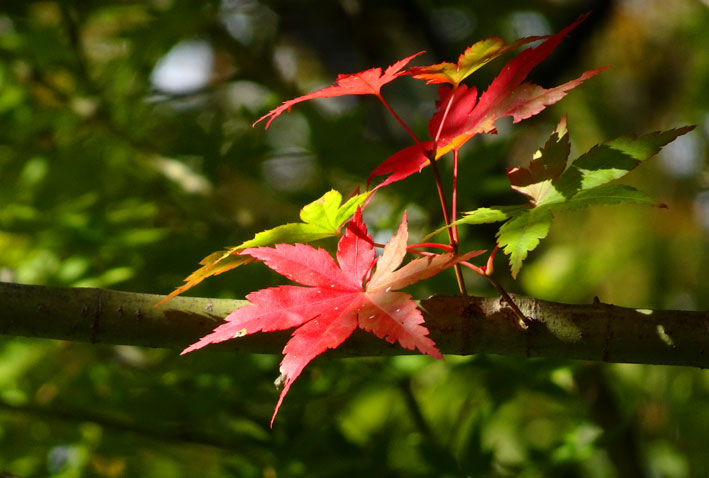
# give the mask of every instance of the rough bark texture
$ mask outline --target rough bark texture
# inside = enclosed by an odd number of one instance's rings
[[[514,296],[514,300],[531,321],[527,330],[520,329],[512,310],[498,298],[458,297],[436,296],[419,302],[431,336],[443,353],[463,355],[486,353],[525,357],[539,357],[709,367],[709,312],[700,312],[628,309],[601,303],[574,305],[554,303],[523,296]],[[230,312],[245,301],[178,297],[159,307],[154,306],[163,296],[97,289],[59,288],[0,283],[0,334],[110,344],[118,344],[181,349],[209,332]],[[387,355],[413,353],[363,332],[358,331],[331,355],[339,356]],[[208,347],[259,353],[281,353],[290,332],[257,334]]]

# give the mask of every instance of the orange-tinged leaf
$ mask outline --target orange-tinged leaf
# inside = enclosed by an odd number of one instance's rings
[[[391,273],[400,266],[407,252],[406,248],[408,241],[408,227],[406,214],[403,215],[402,221],[396,233],[385,246],[382,255],[378,260],[376,270],[372,275],[368,285],[368,290],[376,289],[382,282],[386,280]]]
[[[239,255],[239,246],[225,251],[219,251],[212,253],[203,259],[199,263],[202,267],[191,273],[188,277],[184,279],[185,284],[178,287],[161,301],[156,304],[156,306],[161,305],[186,291],[200,283],[206,278],[217,275],[240,266],[252,262],[254,258]]]
[[[370,196],[371,192],[356,195],[342,204],[342,195],[337,191],[331,190],[318,199],[302,208],[300,215],[302,223],[291,223],[279,226],[256,234],[252,239],[223,251],[217,251],[204,258],[200,263],[201,267],[188,276],[184,283],[156,305],[162,304],[202,282],[206,278],[222,273],[253,261],[252,257],[242,254],[243,249],[280,243],[309,242],[338,235],[341,227]]]
[[[391,273],[383,280],[377,283],[376,289],[389,289],[394,290],[402,288],[430,277],[458,263],[479,255],[485,251],[471,251],[467,253],[459,255],[448,253],[422,257],[412,260],[401,268]],[[374,288],[370,286],[370,291]]]
[[[445,62],[432,65],[411,67],[409,71],[414,78],[424,80],[429,84],[449,83],[455,86],[459,85],[463,80],[480,68],[498,57],[525,44],[546,38],[544,35],[519,39],[507,45],[502,38],[494,37],[479,41],[466,49],[459,57],[457,63]]]

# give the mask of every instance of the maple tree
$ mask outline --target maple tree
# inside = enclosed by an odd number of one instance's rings
[[[465,267],[488,279],[518,316],[520,329],[527,327],[527,319],[493,276],[492,259],[499,249],[509,256],[511,274],[516,278],[526,257],[549,232],[554,211],[620,203],[660,205],[643,193],[628,186],[611,184],[692,127],[685,127],[638,137],[621,137],[591,149],[573,162],[568,161],[570,146],[565,117],[545,145],[534,155],[528,168],[512,168],[507,172],[512,188],[529,198],[526,204],[478,208],[457,219],[458,158],[460,149],[477,134],[496,134],[496,121],[510,116],[515,124],[537,114],[607,67],[586,71],[577,78],[549,89],[526,81],[528,74],[544,59],[587,17],[583,16],[556,34],[523,38],[508,44],[498,37],[483,40],[466,49],[455,62],[405,68],[421,52],[408,56],[385,69],[374,68],[357,73],[339,75],[334,85],[284,102],[258,120],[268,128],[273,120],[297,104],[312,99],[351,95],[375,95],[415,142],[389,157],[373,169],[367,180],[367,193],[355,194],[343,204],[341,193],[332,190],[301,210],[301,223],[286,224],[260,233],[240,245],[208,255],[194,273],[165,300],[182,293],[208,277],[257,260],[301,286],[281,286],[248,293],[249,304],[236,309],[214,331],[184,350],[184,354],[211,344],[255,333],[296,328],[286,346],[280,369],[284,384],[271,423],[292,383],[314,357],[343,343],[358,326],[388,341],[439,359],[443,357],[428,335],[421,313],[409,294],[398,290],[453,267],[461,294],[466,293],[461,267]],[[446,230],[448,243],[424,242],[409,246],[406,213],[395,236],[384,246],[374,243],[366,228],[362,214],[378,190],[431,166],[445,226],[429,235]],[[439,87],[436,109],[428,124],[429,139],[421,140],[384,99],[381,88],[404,75]],[[486,264],[479,266],[467,262],[484,251],[462,252],[457,226],[502,222]],[[533,41],[540,44],[526,49],[509,61],[482,94],[462,83],[472,73],[497,58]],[[448,153],[453,155],[452,190],[447,198],[436,162]],[[304,243],[338,236],[336,260],[325,250]],[[407,252],[423,255],[401,266]],[[370,189],[373,179],[385,176],[383,180]],[[376,246],[384,249],[379,259],[375,253]],[[445,251],[439,254],[428,252],[429,247]]]

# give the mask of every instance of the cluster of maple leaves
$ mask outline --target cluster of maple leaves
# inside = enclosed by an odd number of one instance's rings
[[[507,45],[500,37],[478,41],[463,52],[456,62],[404,68],[423,51],[398,61],[383,71],[379,68],[338,76],[334,85],[285,102],[255,122],[267,121],[265,126],[297,104],[311,99],[351,95],[375,95],[412,137],[415,143],[389,157],[372,171],[367,181],[368,191],[351,197],[343,205],[340,193],[332,190],[302,209],[299,222],[286,224],[260,233],[244,244],[208,255],[201,264],[166,301],[209,277],[257,260],[301,286],[278,286],[247,294],[248,304],[235,310],[214,331],[183,351],[187,353],[212,344],[254,333],[296,328],[286,346],[280,368],[284,383],[273,419],[292,383],[311,360],[328,349],[338,347],[358,327],[405,348],[442,358],[423,323],[423,317],[410,295],[399,290],[451,267],[466,266],[485,276],[491,271],[466,262],[484,251],[458,253],[456,229],[458,225],[503,222],[497,234],[497,245],[509,256],[512,275],[517,276],[525,257],[549,231],[554,211],[618,203],[658,204],[632,187],[607,183],[624,175],[676,137],[693,129],[688,127],[636,137],[621,137],[592,149],[569,164],[569,142],[565,117],[528,167],[508,170],[511,187],[529,198],[525,204],[479,208],[456,220],[456,195],[458,151],[469,140],[480,133],[496,133],[495,121],[510,116],[516,124],[563,98],[567,92],[606,68],[593,69],[568,82],[549,89],[524,81],[532,69],[547,56],[586,16],[553,35],[523,38]],[[384,247],[381,256],[375,255],[375,244],[363,221],[361,213],[377,190],[420,171],[452,151],[455,175],[450,209],[441,194],[441,203],[450,239],[450,244],[428,243],[408,245],[407,221],[405,212],[397,232]],[[381,94],[381,87],[404,75],[439,86],[437,108],[428,125],[429,139],[420,140],[390,107]],[[462,83],[470,74],[502,55],[534,41],[539,45],[525,49],[510,61],[482,94]],[[335,259],[326,251],[305,243],[329,237],[339,237]],[[402,266],[407,252],[421,255]],[[370,190],[371,182],[380,176],[385,178]],[[423,250],[432,247],[446,251],[438,254]]]

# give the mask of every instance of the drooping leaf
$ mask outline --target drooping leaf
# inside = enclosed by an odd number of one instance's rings
[[[338,235],[341,227],[370,196],[372,192],[367,192],[352,197],[343,204],[341,194],[337,191],[331,190],[315,201],[303,207],[300,213],[301,223],[290,223],[257,233],[253,238],[237,246],[231,247],[223,251],[214,252],[203,259],[200,263],[201,267],[188,276],[185,280],[185,284],[177,288],[158,304],[159,305],[188,290],[209,277],[222,273],[253,261],[251,256],[240,254],[244,249],[280,243],[305,243]]]
[[[265,128],[268,128],[273,120],[285,111],[290,109],[293,105],[312,99],[334,97],[346,95],[357,95],[370,94],[379,95],[382,86],[408,73],[402,70],[411,60],[424,52],[419,52],[390,65],[383,74],[379,67],[352,74],[340,74],[336,80],[336,84],[284,102],[279,106],[257,120],[254,125],[268,118]]]
[[[479,209],[468,213],[452,225],[504,222],[497,234],[498,245],[509,255],[512,275],[516,277],[529,252],[534,249],[547,234],[555,211],[619,204],[661,205],[642,192],[626,185],[608,183],[625,175],[645,160],[658,153],[663,146],[695,128],[691,126],[636,137],[632,136],[622,137],[594,147],[567,166],[569,151],[569,144],[565,117],[546,143],[535,155],[527,168],[513,168],[507,171],[511,187],[527,197],[529,203],[516,206],[504,206]]]
[[[340,241],[335,260],[324,250],[301,244],[278,244],[274,247],[259,247],[246,249],[241,253],[262,261],[273,270],[304,286],[283,286],[256,291],[247,296],[249,303],[228,315],[226,321],[211,333],[184,350],[183,354],[199,349],[207,345],[258,332],[297,328],[285,348],[280,370],[286,380],[274,413],[274,418],[290,386],[310,361],[325,350],[337,347],[358,327],[371,332],[391,343],[397,342],[404,348],[417,350],[436,358],[443,358],[423,325],[423,316],[409,294],[395,291],[439,272],[480,253],[476,251],[461,255],[447,254],[418,258],[399,268],[405,256],[408,232],[405,214],[397,233],[386,246],[376,269],[372,271],[376,261],[373,242],[362,220],[361,212],[357,211]]]
[[[453,72],[452,65],[444,66],[442,72],[438,73],[434,69],[423,74],[428,75],[438,83],[452,83],[441,85],[438,90],[439,96],[436,112],[429,122],[429,134],[434,140],[433,144],[426,143],[429,150],[435,151],[435,160],[453,150],[458,150],[474,136],[484,133],[496,133],[496,121],[510,116],[515,124],[538,113],[548,106],[561,100],[569,91],[605,69],[601,68],[583,73],[579,78],[549,89],[524,81],[531,70],[550,54],[558,45],[586,16],[583,16],[557,34],[547,36],[540,45],[525,50],[506,64],[484,93],[478,97],[477,89],[456,83],[457,77]],[[403,179],[429,165],[428,156],[411,146],[387,159],[371,173],[370,178],[389,174],[382,186]],[[519,39],[519,44],[527,42]],[[442,81],[445,77],[451,81]],[[419,72],[412,67],[411,71]]]

